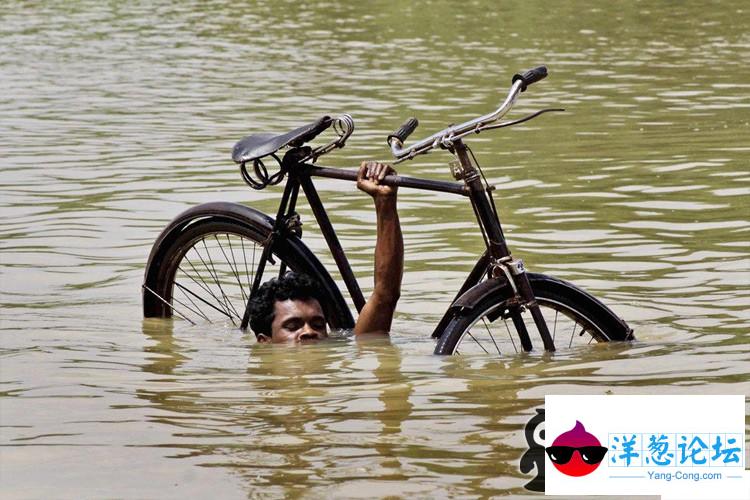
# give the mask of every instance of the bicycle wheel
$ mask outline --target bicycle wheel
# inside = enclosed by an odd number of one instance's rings
[[[528,310],[515,305],[510,290],[505,288],[486,294],[454,316],[440,336],[435,349],[435,354],[488,354],[498,356],[511,356],[523,352],[518,334],[512,316],[517,313],[525,325],[535,351],[543,351],[542,339]],[[597,342],[633,340],[632,330],[606,306],[589,294],[567,282],[544,275],[529,273],[529,280],[558,352]]]
[[[243,316],[258,264],[268,237],[272,230],[272,220],[246,207],[229,204],[207,204],[187,212],[173,221],[155,243],[147,268],[144,286],[144,316],[149,317],[165,317],[178,316],[193,323],[206,322],[239,325]],[[295,236],[277,238],[272,251],[273,260],[266,263],[264,280],[276,277],[289,270],[307,274],[320,284],[325,304],[321,304],[331,328],[352,328],[353,319],[333,280],[320,263]]]

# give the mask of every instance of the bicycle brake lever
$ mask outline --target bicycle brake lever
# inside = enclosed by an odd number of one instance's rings
[[[548,108],[536,112],[519,119],[511,121],[493,125],[489,125],[477,128],[476,133],[487,130],[502,128],[519,124],[528,121],[548,112],[563,112],[567,110],[560,108]]]

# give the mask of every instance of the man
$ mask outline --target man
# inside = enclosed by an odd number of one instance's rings
[[[390,329],[395,308],[400,295],[400,288],[403,271],[403,242],[397,210],[397,187],[391,187],[380,184],[384,177],[395,172],[390,166],[376,162],[363,162],[358,173],[357,187],[374,198],[377,220],[377,238],[375,250],[375,263],[374,290],[360,313],[354,329],[356,335],[370,333],[387,335]],[[283,278],[270,280],[262,285],[251,302],[250,324],[259,342],[296,343],[319,340],[327,337],[327,323],[320,301],[316,285],[308,276],[288,272]]]

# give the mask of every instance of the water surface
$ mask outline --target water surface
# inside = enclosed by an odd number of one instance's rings
[[[1,254],[0,477],[8,497],[321,496],[521,495],[528,479],[517,466],[526,444],[521,430],[548,394],[748,394],[750,310],[750,82],[747,7],[743,2],[630,2],[614,5],[585,2],[483,2],[377,3],[212,2],[10,2],[0,5]],[[326,165],[351,169],[364,159],[389,159],[384,138],[412,114],[421,120],[416,137],[494,109],[516,71],[542,63],[549,65],[550,77],[524,93],[513,116],[544,107],[565,107],[566,113],[546,116],[520,127],[477,136],[470,143],[496,192],[510,246],[532,269],[574,281],[604,300],[636,329],[637,344],[597,346],[544,359],[536,354],[509,360],[434,358],[429,334],[483,247],[469,206],[453,196],[401,190],[399,203],[406,244],[406,273],[391,343],[359,344],[345,339],[304,349],[257,346],[252,336],[227,327],[141,319],[140,284],[151,243],[171,217],[197,203],[216,200],[235,201],[272,213],[281,190],[251,191],[228,157],[234,142],[252,131],[285,131],[326,114],[352,113],[358,128],[346,148],[320,160]],[[350,184],[325,181],[318,184],[364,289],[371,287],[374,216],[371,201]],[[448,156],[436,153],[399,166],[402,174],[448,180]],[[306,206],[302,207],[306,241],[327,265],[333,264]]]

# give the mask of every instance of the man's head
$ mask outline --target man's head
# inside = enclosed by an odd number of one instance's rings
[[[270,280],[262,285],[250,303],[250,325],[259,342],[301,342],[327,338],[327,332],[325,315],[322,307],[318,288],[313,280],[306,275],[290,272],[280,278]]]

